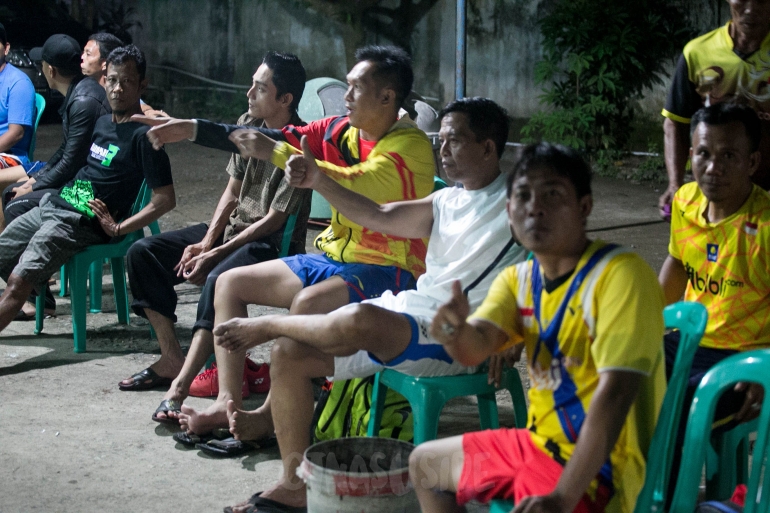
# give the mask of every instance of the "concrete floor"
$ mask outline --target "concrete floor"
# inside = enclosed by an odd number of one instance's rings
[[[156,342],[150,340],[147,321],[132,315],[130,326],[118,325],[108,278],[106,281],[103,313],[88,315],[88,353],[73,354],[69,299],[59,299],[57,318],[46,321],[44,334],[33,336],[33,323],[14,322],[0,335],[0,448],[0,513],[108,511],[112,512],[163,511],[212,512],[242,500],[272,483],[280,470],[277,448],[234,459],[213,459],[196,450],[188,450],[171,440],[172,431],[150,419],[164,392],[119,392],[116,382],[150,365],[159,355]],[[594,184],[595,207],[589,225],[595,237],[618,242],[636,250],[657,272],[666,254],[669,226],[658,222],[656,205],[659,192],[653,186],[597,177]],[[208,220],[228,179],[224,171],[228,155],[184,142],[168,148],[178,196],[178,207],[160,221],[164,231]],[[479,427],[473,399],[463,398],[450,403],[441,417],[440,436],[456,435]],[[187,284],[179,286],[178,335],[183,344],[189,343],[198,295],[198,288]],[[45,159],[53,153],[60,142],[60,126],[53,124],[39,127],[36,158]],[[501,424],[512,425],[513,417],[508,397],[500,396]],[[186,401],[194,407],[205,407],[211,400],[192,398]],[[268,345],[254,354],[256,361],[269,357]],[[265,397],[253,396],[246,401],[247,407],[256,407]],[[253,307],[249,315],[258,315],[270,309]],[[471,511],[487,511],[480,505]]]

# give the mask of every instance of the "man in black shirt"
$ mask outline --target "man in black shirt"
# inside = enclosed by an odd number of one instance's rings
[[[0,236],[0,276],[6,280],[7,287],[0,298],[0,330],[5,329],[35,286],[40,288],[52,274],[73,255],[88,246],[105,242],[148,225],[175,207],[175,196],[168,157],[165,152],[153,150],[145,135],[149,127],[130,120],[132,115],[141,113],[140,96],[147,86],[145,76],[146,64],[143,53],[132,44],[112,51],[109,56],[106,89],[113,115],[101,117],[96,124],[86,164],[59,193],[42,198],[39,206],[14,220]],[[126,219],[144,181],[153,191],[151,202],[137,214]]]
[[[62,34],[57,34],[48,38],[38,55],[34,55],[36,48],[32,52],[31,56],[41,58],[43,71],[49,86],[65,96],[65,100],[58,112],[62,118],[63,137],[60,147],[38,172],[24,181],[11,185],[3,191],[3,206],[6,225],[10,223],[13,219],[37,206],[42,196],[53,189],[58,190],[74,177],[77,171],[85,165],[96,120],[111,111],[104,89],[98,82],[81,74],[80,69],[80,46],[72,37]]]

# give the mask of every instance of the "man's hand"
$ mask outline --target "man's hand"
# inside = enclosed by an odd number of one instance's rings
[[[247,158],[254,158],[267,161],[271,159],[273,151],[277,142],[256,130],[243,129],[239,129],[232,132],[228,138],[238,149],[242,157]]]
[[[212,270],[222,259],[216,252],[212,250],[200,254],[190,259],[183,267],[180,271],[182,276],[189,282],[195,285],[201,286],[205,283],[208,276]]]
[[[119,235],[119,225],[121,224],[116,222],[108,211],[106,204],[99,199],[95,199],[88,202],[89,206],[94,213],[102,228],[106,234],[112,237],[115,237]]]
[[[760,413],[761,407],[764,397],[764,391],[761,385],[756,383],[740,382],[735,385],[734,390],[738,392],[746,390],[746,396],[743,404],[741,408],[735,415],[735,420],[739,422],[748,422],[758,417]]]
[[[566,508],[560,495],[555,492],[548,495],[536,497],[525,497],[512,511],[512,513],[570,513],[570,511]]]
[[[154,127],[147,132],[147,136],[155,150],[161,149],[164,144],[178,142],[183,140],[192,138],[194,134],[195,124],[193,120],[170,118],[172,117],[154,117],[143,115],[133,115],[130,120]]]
[[[491,355],[488,362],[488,383],[499,387],[500,385],[504,367],[513,368],[515,363],[519,361],[525,344],[518,344],[504,351]]]
[[[18,187],[13,188],[11,191],[15,193],[11,199],[15,199],[32,192],[32,185],[37,182],[34,178],[30,178],[24,183]]]
[[[285,175],[290,185],[294,187],[303,188],[312,188],[318,180],[320,172],[306,136],[303,136],[301,140],[302,155],[294,155],[290,157],[287,163],[285,171]]]
[[[470,312],[470,306],[467,299],[462,292],[462,286],[459,280],[455,280],[452,285],[452,296],[450,300],[439,308],[435,315],[431,324],[431,335],[444,345],[456,345],[460,333],[466,324],[466,319]]]
[[[199,243],[188,245],[185,249],[179,263],[178,262],[172,270],[177,271],[177,277],[183,277],[184,270],[184,266],[194,257],[199,255],[204,252],[208,251],[208,248],[204,246],[202,242]]]
[[[679,188],[679,186],[675,184],[670,184],[664,192],[659,199],[659,213],[661,217],[667,221],[670,221],[671,215],[671,205],[674,195]]]

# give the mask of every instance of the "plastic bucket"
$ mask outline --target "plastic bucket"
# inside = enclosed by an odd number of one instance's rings
[[[307,449],[297,474],[307,485],[307,513],[372,513],[376,512],[403,513],[420,513],[419,503],[408,476],[408,458],[415,445],[394,439],[370,437],[354,437],[320,442]]]

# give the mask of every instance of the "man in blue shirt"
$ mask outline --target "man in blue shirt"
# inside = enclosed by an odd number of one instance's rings
[[[34,87],[30,79],[23,73],[5,60],[10,48],[4,26],[0,23],[0,171],[10,167],[29,164],[28,151],[33,133],[35,110],[35,94]]]

